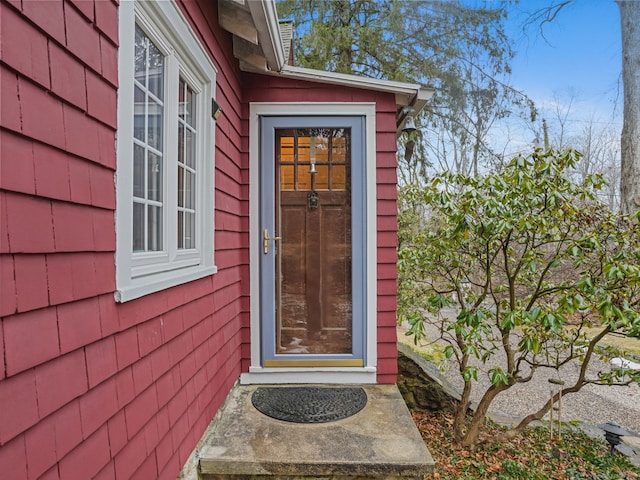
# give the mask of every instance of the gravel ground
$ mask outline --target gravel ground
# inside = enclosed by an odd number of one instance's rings
[[[640,385],[634,384],[629,386],[603,386],[587,385],[578,392],[570,394],[562,399],[562,421],[578,420],[596,425],[608,422],[615,422],[630,431],[640,433]],[[578,377],[579,366],[577,361],[567,365],[558,371],[554,369],[538,369],[533,379],[525,384],[516,385],[508,390],[499,394],[492,403],[490,413],[511,417],[522,417],[538,410],[549,398],[552,391],[557,391],[560,387],[549,382],[550,378],[563,380],[566,385],[572,385]],[[481,394],[490,384],[486,372],[492,365],[483,365],[478,376],[478,384],[473,386],[472,401],[478,402]],[[448,362],[443,373],[444,377],[456,388],[461,391],[463,383],[453,362]],[[595,358],[591,363],[589,371],[593,376],[599,371],[609,370],[609,365]],[[404,336],[404,329],[399,327],[398,338],[413,347],[413,339]]]

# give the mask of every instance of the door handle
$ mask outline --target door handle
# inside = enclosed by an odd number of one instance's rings
[[[274,241],[278,241],[281,240],[281,236],[269,237],[269,234],[268,229],[264,229],[263,234],[263,252],[264,254],[268,254],[269,248],[269,242],[270,240]]]

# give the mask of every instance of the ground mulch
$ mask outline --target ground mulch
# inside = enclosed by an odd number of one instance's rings
[[[582,432],[568,427],[563,430],[561,439],[556,436],[551,439],[547,427],[536,427],[527,429],[521,436],[503,443],[485,442],[475,448],[463,448],[455,444],[452,433],[453,416],[451,412],[442,411],[434,412],[419,412],[413,411],[412,416],[436,462],[436,468],[432,478],[437,479],[473,479],[504,480],[513,479],[524,480],[563,479],[634,480],[640,479],[640,467],[635,466],[620,454],[609,456],[609,447],[605,442],[592,439]],[[485,430],[487,437],[495,436],[503,427],[488,423]]]

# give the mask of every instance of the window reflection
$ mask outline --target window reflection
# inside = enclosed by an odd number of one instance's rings
[[[134,78],[134,140],[133,151],[134,157],[133,180],[133,220],[132,231],[134,252],[145,251],[161,251],[163,247],[162,229],[163,211],[163,199],[164,105],[165,61],[164,56],[160,50],[137,24],[135,29]]]
[[[350,129],[340,128],[276,129],[275,163],[277,184],[275,212],[276,228],[281,237],[276,253],[276,287],[275,354],[280,355],[298,355],[351,354],[353,347],[351,202],[350,179]]]
[[[177,127],[178,131],[178,160],[177,164],[178,200],[178,224],[177,241],[179,249],[186,249],[195,248],[196,228],[195,216],[196,210],[196,189],[197,173],[195,169],[196,165],[196,137],[197,133],[196,122],[196,94],[186,81],[180,76],[178,88],[178,99],[179,103]]]
[[[284,129],[277,132],[276,156],[280,166],[279,176],[281,189],[299,191],[322,190],[331,191],[348,189],[350,172],[348,147],[350,140],[350,130],[342,128],[318,128],[314,129]]]

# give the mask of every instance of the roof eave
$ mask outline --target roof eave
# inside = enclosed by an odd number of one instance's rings
[[[416,84],[384,80],[293,66],[287,64],[275,2],[271,0],[219,0],[221,5],[221,25],[234,34],[234,54],[240,61],[241,70],[265,75],[273,75],[306,81],[392,93],[395,97],[396,107],[396,132],[401,133],[407,114],[415,115],[421,111],[433,93],[432,89]],[[249,29],[243,28],[248,22],[253,24]],[[404,107],[411,107],[414,111],[409,111]]]
[[[256,28],[258,32],[259,43],[263,50],[267,64],[269,70],[278,72],[281,71],[286,62],[286,60],[279,27],[279,21],[274,1],[248,1],[247,4]]]
[[[397,133],[401,132],[405,120],[409,112],[405,111],[405,107],[410,107],[414,109],[411,114],[416,115],[423,109],[427,102],[434,95],[434,90],[424,86],[416,84],[363,77],[350,74],[345,74],[292,66],[285,64],[280,72],[260,72],[283,77],[335,85],[385,92],[394,94],[396,103],[396,121]]]

